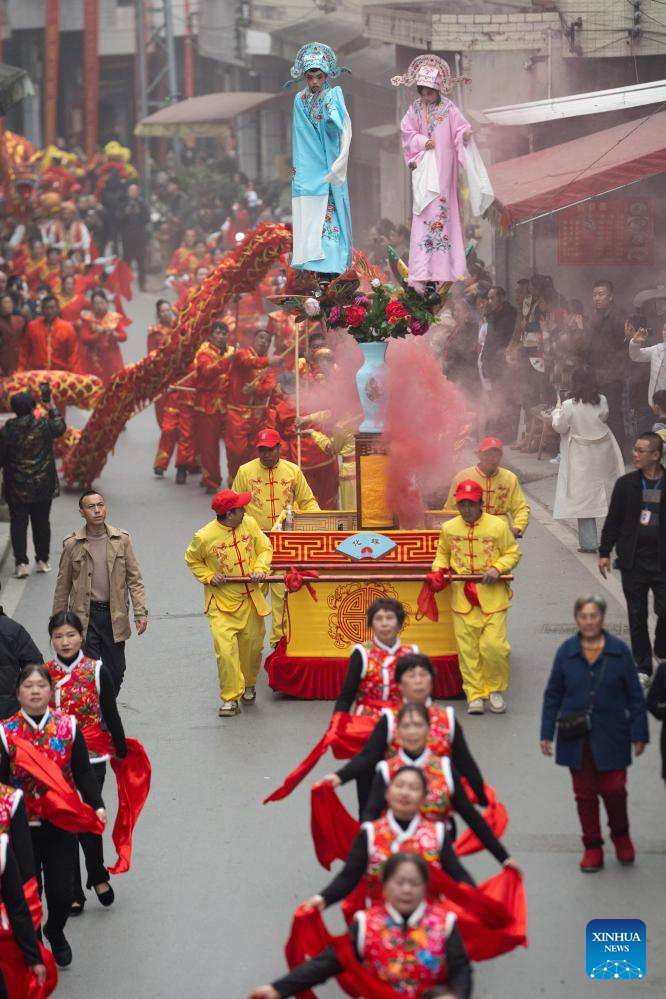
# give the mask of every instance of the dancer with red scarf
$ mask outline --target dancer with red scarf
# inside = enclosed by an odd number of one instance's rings
[[[428,900],[429,868],[422,856],[411,852],[404,852],[390,857],[382,870],[382,896],[375,906],[357,912],[348,935],[332,938],[316,913],[297,913],[288,950],[290,965],[320,946],[324,947],[317,956],[305,961],[271,985],[262,985],[255,989],[250,999],[283,999],[294,995],[313,996],[308,990],[336,976],[343,988],[372,999],[417,999],[433,986],[446,985],[446,990],[440,994],[451,999],[470,999],[472,987],[472,975],[469,957],[457,926],[456,915],[445,903]]]
[[[39,884],[46,896],[49,917],[43,929],[57,963],[62,968],[72,963],[72,952],[64,932],[73,899],[74,876],[77,842],[74,834],[80,832],[102,833],[106,820],[106,813],[89,760],[86,742],[73,717],[48,709],[53,692],[51,674],[44,665],[27,665],[19,675],[17,685],[18,713],[0,723],[0,780],[22,790],[25,797]]]
[[[51,993],[57,979],[52,963],[50,969],[50,988],[44,988],[47,980],[47,969],[24,893],[19,866],[9,843],[8,836],[4,832],[0,836],[0,899],[9,924],[0,924],[0,999],[7,999],[11,996],[45,996]]]
[[[484,806],[489,805],[485,785],[479,768],[468,747],[462,727],[458,722],[452,708],[440,706],[432,702],[431,697],[435,674],[431,661],[427,656],[417,653],[410,653],[400,657],[395,663],[394,681],[403,704],[422,704],[428,707],[430,726],[427,745],[430,751],[439,757],[449,757],[459,773],[466,779],[477,801]],[[341,769],[323,778],[323,782],[335,787],[355,779],[359,790],[359,806],[361,814],[366,806],[377,764],[386,758],[396,756],[400,748],[396,735],[396,726],[399,707],[395,706],[383,710],[377,723],[359,752]]]
[[[83,626],[77,615],[69,610],[52,615],[48,629],[56,657],[47,664],[54,682],[52,706],[74,716],[86,740],[91,764],[101,795],[106,775],[106,763],[111,759],[116,767],[128,757],[128,745],[117,707],[115,689],[112,676],[100,660],[96,661],[84,656],[81,650],[83,639]],[[102,836],[83,832],[79,837],[86,861],[88,889],[93,888],[101,905],[108,907],[114,902],[114,891],[109,882],[109,873],[104,864]],[[150,765],[141,746],[140,752],[141,794],[138,804],[139,810],[143,807],[150,783]],[[85,897],[81,884],[80,868],[77,862],[77,875],[74,901],[69,915],[79,915],[84,909]],[[119,793],[120,811],[125,806]],[[134,745],[137,740],[129,740]]]

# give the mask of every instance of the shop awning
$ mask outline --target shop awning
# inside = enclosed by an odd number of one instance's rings
[[[30,78],[25,70],[5,64],[0,64],[0,115],[5,115],[10,108],[24,98],[34,95],[34,88]]]
[[[501,214],[501,226],[506,229],[561,210],[595,196],[602,195],[666,171],[666,115],[665,111],[519,157],[491,165],[489,172]]]
[[[140,121],[134,129],[134,134],[141,137],[187,137],[192,136],[207,137],[218,136],[225,133],[229,122],[237,116],[255,109],[282,96],[278,94],[259,92],[221,92],[196,97],[167,106]]]

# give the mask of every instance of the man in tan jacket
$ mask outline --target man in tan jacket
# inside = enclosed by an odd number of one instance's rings
[[[53,602],[52,613],[69,610],[80,616],[85,632],[85,651],[88,656],[101,659],[112,674],[117,693],[121,686],[125,670],[125,641],[130,638],[129,602],[131,597],[137,633],[141,635],[146,630],[147,622],[143,580],[129,533],[106,524],[106,509],[103,495],[90,490],[79,498],[79,508],[86,525],[64,538]]]

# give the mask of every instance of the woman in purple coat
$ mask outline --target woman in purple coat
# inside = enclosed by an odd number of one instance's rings
[[[649,740],[646,706],[632,655],[626,644],[603,629],[606,604],[601,597],[590,595],[577,598],[573,607],[578,633],[563,643],[558,650],[544,694],[541,727],[541,752],[552,757],[554,735],[557,727],[556,763],[570,768],[585,850],[580,865],[582,872],[596,872],[603,866],[604,860],[600,820],[599,797],[603,800],[618,862],[632,864],[636,854],[629,833],[626,784],[627,768],[632,763],[632,745],[635,756],[640,756]],[[576,716],[588,712],[586,729],[582,734],[566,733],[565,728]]]

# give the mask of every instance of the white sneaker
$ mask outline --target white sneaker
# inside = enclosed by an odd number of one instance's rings
[[[484,701],[480,698],[476,698],[468,703],[467,712],[468,714],[483,715],[484,713]]]
[[[240,713],[240,706],[237,700],[229,700],[227,701],[223,701],[218,710],[218,717],[231,717]]]
[[[15,578],[23,579],[28,577],[30,574],[30,570],[29,565],[25,564],[19,564],[16,568],[15,574]]]
[[[501,692],[494,692],[489,694],[489,704],[491,712],[498,713],[504,713],[506,710],[506,702]]]
[[[242,699],[243,703],[250,704],[256,701],[256,686],[248,686],[242,695]]]
[[[47,573],[53,570],[49,562],[45,562],[38,560],[36,563],[36,573]]]

